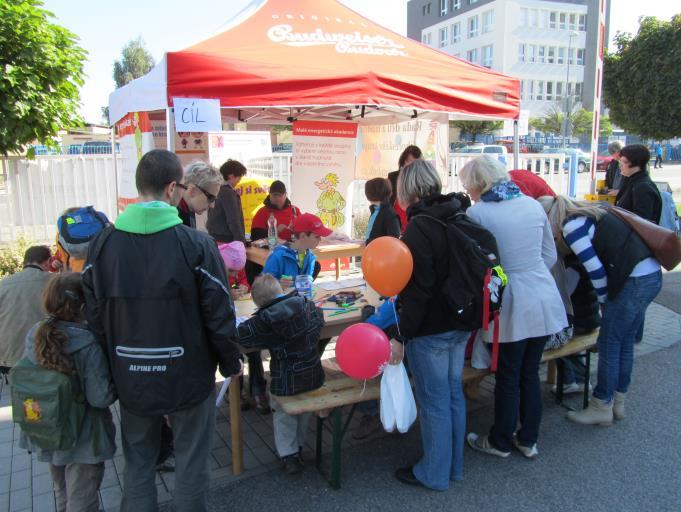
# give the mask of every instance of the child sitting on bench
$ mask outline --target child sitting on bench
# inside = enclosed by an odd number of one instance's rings
[[[324,384],[324,373],[317,348],[321,330],[324,325],[323,312],[310,301],[295,292],[285,295],[277,279],[269,274],[263,274],[254,280],[251,292],[253,301],[259,308],[253,317],[238,326],[236,341],[244,348],[269,349],[271,355],[270,366],[272,378],[270,392],[276,396],[290,396],[317,389]],[[304,469],[301,453],[308,427],[310,413],[292,416],[281,411],[275,400],[272,404],[274,433],[276,449],[284,464],[284,470],[289,474],[298,474]]]

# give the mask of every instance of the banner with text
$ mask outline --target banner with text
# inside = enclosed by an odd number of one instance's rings
[[[125,115],[116,125],[116,129],[119,139],[121,158],[121,163],[118,173],[118,196],[117,201],[119,213],[129,204],[136,202],[138,196],[135,181],[135,175],[137,164],[144,154],[155,147],[152,125],[147,112],[135,112]]]
[[[349,189],[354,179],[357,123],[314,121],[295,121],[293,125],[293,151],[291,167],[291,192],[292,202],[304,212],[316,214],[328,228],[348,232],[351,224],[349,200],[347,200]]]
[[[448,120],[445,115],[441,120],[428,119],[407,121],[399,123],[382,125],[363,125],[359,127],[357,142],[358,157],[355,178],[366,180],[377,177],[386,177],[389,172],[397,170],[399,157],[402,151],[409,145],[416,145],[422,150],[424,159],[433,164],[443,180],[443,188],[446,189],[448,178]]]

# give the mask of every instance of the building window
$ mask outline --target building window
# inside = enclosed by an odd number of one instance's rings
[[[448,45],[448,28],[446,27],[442,27],[444,28],[439,29],[439,47],[442,48]]]
[[[449,0],[440,0],[440,16],[446,16],[448,12],[448,6]]]
[[[578,49],[577,52],[577,59],[576,61],[577,65],[584,65],[585,54],[585,50],[583,49]]]
[[[428,45],[430,45],[432,41],[431,33],[426,33],[422,35],[422,43]]]
[[[478,0],[468,0],[468,3],[469,5],[477,3]]]
[[[520,98],[521,100],[525,100],[525,80],[521,80],[520,83]]]
[[[563,82],[556,82],[555,100],[558,101],[562,100],[562,98]]]
[[[568,60],[570,65],[573,65],[575,62],[575,48],[571,48],[569,49]]]
[[[526,49],[525,44],[519,44],[518,47],[518,62],[525,62],[526,60]]]
[[[557,23],[558,13],[556,12],[551,12],[549,18],[549,28],[554,29],[558,28],[557,27]]]
[[[531,101],[534,100],[534,82],[533,80],[529,80],[528,82],[529,90],[527,95],[527,99]]]
[[[489,45],[482,48],[482,65],[488,68],[492,68],[493,62],[493,45]]]
[[[454,44],[460,42],[461,38],[461,30],[460,23],[456,23],[451,26],[451,40],[452,44]]]
[[[477,63],[478,59],[478,49],[472,49],[467,52],[467,59],[468,61],[473,63]]]
[[[570,15],[569,13],[569,30],[576,30],[577,26],[577,16],[575,13],[571,13]]]
[[[453,0],[452,9],[455,10],[459,10],[461,7],[461,0]]]
[[[555,47],[548,47],[547,52],[547,57],[546,62],[549,64],[554,64],[555,62]]]
[[[527,27],[528,25],[528,9],[526,8],[521,8],[521,21],[520,25],[523,27]]]
[[[553,82],[551,81],[547,81],[546,84],[546,101],[553,101]]]
[[[479,20],[478,16],[474,16],[468,19],[468,38],[472,38],[478,36],[479,32]]]
[[[549,25],[548,19],[549,15],[549,11],[545,10],[541,10],[540,13],[540,27],[543,28],[547,28]]]
[[[541,81],[537,81],[537,85],[536,98],[537,101],[543,101],[544,85],[544,81],[539,80]]]
[[[530,26],[533,27],[538,27],[538,10],[536,9],[530,9],[529,14],[530,12]]]
[[[557,59],[556,63],[559,64],[559,65],[564,63],[565,49],[564,47],[559,47],[557,53]]]
[[[482,33],[487,33],[492,31],[493,29],[494,16],[494,12],[495,11],[491,10],[483,13],[482,18],[483,27],[482,28]]]
[[[581,31],[586,31],[586,15],[579,15],[578,29]]]
[[[545,47],[543,46],[538,46],[537,53],[537,62],[540,63],[544,63],[545,61]]]
[[[575,86],[575,101],[580,102],[582,101],[583,83],[576,83]]]
[[[528,62],[533,63],[536,61],[536,45],[529,44],[528,47],[528,54],[529,52],[528,58]]]
[[[559,18],[560,24],[559,22],[559,27],[561,30],[565,30],[566,28],[566,13],[561,13],[559,14]]]

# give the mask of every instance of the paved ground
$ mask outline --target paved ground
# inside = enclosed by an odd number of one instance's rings
[[[545,415],[540,443],[541,459],[532,463],[515,455],[509,460],[490,459],[478,453],[466,452],[466,481],[443,493],[407,488],[394,480],[392,473],[397,467],[411,463],[419,457],[419,438],[417,429],[404,436],[382,435],[361,443],[354,442],[348,434],[346,441],[342,491],[331,491],[316,471],[310,467],[299,479],[290,479],[281,474],[274,449],[271,418],[248,411],[243,414],[244,459],[246,470],[239,478],[231,475],[231,446],[226,405],[218,411],[215,441],[211,459],[211,507],[215,510],[267,507],[279,510],[358,510],[395,509],[412,510],[426,506],[434,510],[456,507],[462,510],[492,507],[498,510],[535,510],[572,508],[576,500],[583,500],[579,510],[681,510],[681,444],[678,440],[680,411],[677,389],[681,389],[681,376],[678,371],[681,352],[681,326],[681,273],[665,273],[665,284],[658,300],[665,305],[653,304],[648,310],[644,342],[638,347],[630,417],[625,423],[609,428],[580,428],[565,422],[563,409],[552,403],[550,393],[545,393]],[[13,427],[7,392],[4,388],[0,402],[0,511],[21,511],[50,512],[54,510],[54,498],[46,465],[38,462],[18,447],[18,428]],[[107,466],[101,493],[102,510],[118,510],[124,464],[120,452]],[[469,403],[469,426],[474,429],[487,429],[491,416],[491,378],[485,381],[480,399]],[[167,473],[156,476],[160,503],[169,501],[174,487],[174,474]],[[311,459],[314,434],[310,431],[308,453]]]

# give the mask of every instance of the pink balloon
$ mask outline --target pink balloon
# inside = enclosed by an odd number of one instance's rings
[[[358,380],[364,380],[373,378],[381,374],[390,357],[390,343],[386,335],[380,328],[368,323],[358,323],[346,328],[340,335],[336,343],[335,352],[337,362],[342,371],[347,375]]]

